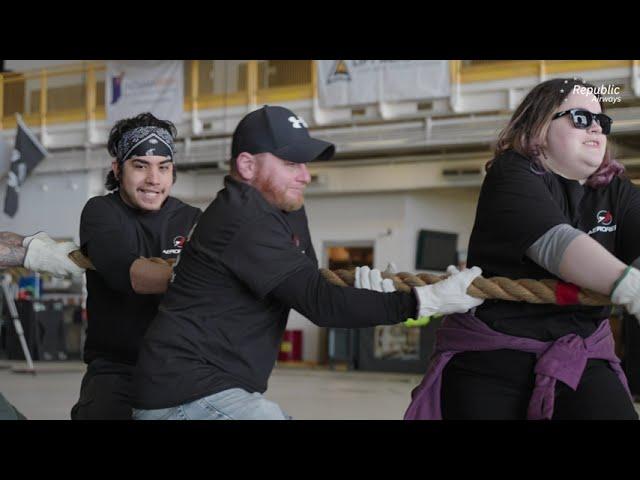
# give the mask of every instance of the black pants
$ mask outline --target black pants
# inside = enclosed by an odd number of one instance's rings
[[[80,398],[71,411],[71,420],[131,420],[132,412],[132,366],[99,360],[95,360],[90,363],[81,383]]]
[[[467,352],[456,354],[443,370],[441,397],[442,414],[444,419],[524,420],[535,382],[533,370],[536,360],[534,354],[510,350],[497,350],[488,352]],[[553,420],[612,419],[637,420],[638,416],[629,395],[615,373],[605,360],[589,360],[576,391],[561,382],[556,382],[554,410]]]
[[[624,346],[624,357],[622,363],[622,367],[626,374],[631,392],[636,396],[640,398],[640,325],[637,318],[632,315],[624,315],[623,322],[622,334]]]

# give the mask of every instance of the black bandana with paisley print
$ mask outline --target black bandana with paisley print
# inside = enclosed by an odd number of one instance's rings
[[[146,156],[164,156],[174,161],[175,148],[172,136],[168,131],[162,128],[150,126],[146,126],[133,129],[124,133],[117,146],[117,159],[120,164],[133,157]]]

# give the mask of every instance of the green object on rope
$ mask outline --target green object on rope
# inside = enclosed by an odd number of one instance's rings
[[[402,323],[408,328],[412,328],[425,326],[429,324],[432,318],[437,318],[443,316],[439,314],[436,314],[432,316],[422,316],[417,319],[409,318]]]

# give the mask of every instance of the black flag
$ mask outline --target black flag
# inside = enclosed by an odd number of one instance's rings
[[[12,218],[18,210],[18,194],[21,186],[24,182],[26,178],[47,154],[45,149],[36,138],[34,134],[26,127],[19,116],[17,116],[17,125],[15,145],[11,157],[11,167],[7,179],[7,189],[5,197],[4,212]]]

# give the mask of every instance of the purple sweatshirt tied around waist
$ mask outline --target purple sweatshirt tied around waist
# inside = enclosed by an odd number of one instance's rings
[[[468,351],[488,351],[502,349],[512,349],[536,354],[537,362],[534,368],[535,384],[528,408],[527,420],[551,419],[553,414],[556,380],[563,382],[575,391],[581,378],[588,359],[602,359],[608,361],[631,397],[626,378],[620,366],[620,361],[615,354],[613,338],[608,320],[603,321],[595,332],[586,339],[574,334],[568,334],[554,341],[544,342],[532,339],[512,336],[495,331],[470,313],[448,315],[436,333],[435,351],[423,380],[412,392],[412,400],[404,416],[404,420],[442,420],[441,397],[442,372],[449,360],[457,353]]]

